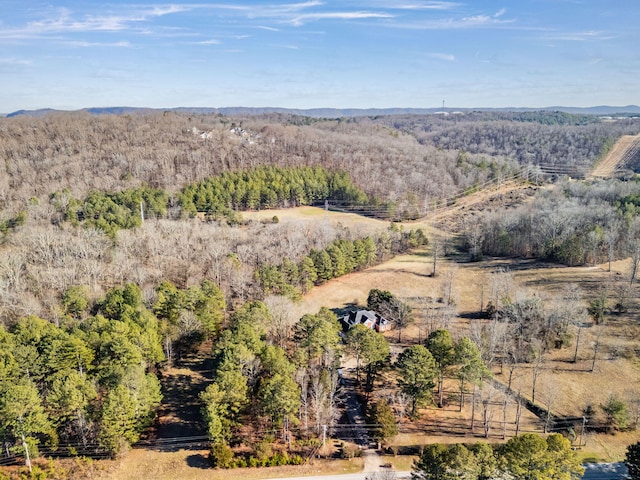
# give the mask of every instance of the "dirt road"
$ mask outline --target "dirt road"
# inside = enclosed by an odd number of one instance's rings
[[[374,474],[364,472],[360,473],[339,475],[315,476],[295,477],[278,479],[281,480],[374,480],[377,478],[385,478],[383,477],[378,477]],[[396,479],[400,480],[403,479],[407,479],[411,478],[411,472],[403,472],[395,471],[396,475]]]

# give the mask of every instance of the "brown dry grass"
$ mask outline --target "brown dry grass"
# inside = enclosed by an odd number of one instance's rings
[[[621,282],[625,282],[628,261],[615,262],[610,274],[606,265],[591,267],[568,267],[520,259],[496,259],[475,263],[456,263],[449,260],[441,262],[441,274],[435,278],[430,277],[432,259],[427,249],[401,256],[362,272],[351,274],[314,289],[303,298],[299,313],[316,312],[321,306],[340,307],[355,303],[365,306],[368,293],[371,288],[385,289],[410,302],[421,296],[437,296],[446,271],[453,275],[458,313],[462,315],[477,312],[480,307],[483,285],[486,289],[489,274],[499,268],[506,268],[513,272],[516,283],[543,296],[559,292],[566,283],[575,283],[582,288],[587,299],[592,298],[603,285],[610,285],[610,292]],[[633,294],[628,314],[610,317],[603,333],[595,371],[589,372],[593,356],[594,329],[585,329],[582,334],[577,363],[569,363],[573,356],[573,346],[551,352],[544,364],[537,388],[537,402],[545,404],[551,391],[556,398],[550,410],[560,416],[579,416],[587,403],[595,406],[600,422],[603,418],[599,406],[613,393],[624,399],[640,397],[640,363],[636,357],[640,328],[636,317],[640,310],[637,291]],[[425,424],[436,422],[470,424],[470,412],[466,408],[460,415],[455,404],[448,409],[429,409],[425,411],[426,422],[403,426],[403,432],[393,442],[399,445],[435,442],[481,441],[481,428],[476,429],[476,434],[430,434]],[[589,435],[582,453],[585,457],[611,461],[623,459],[626,445],[640,438],[640,433]],[[514,378],[514,389],[520,388],[525,396],[530,396],[532,379],[530,366],[523,364],[517,368]],[[543,422],[526,410],[522,418],[522,431],[542,431]],[[451,328],[455,336],[465,334],[471,321],[458,316]],[[418,341],[418,330],[414,327],[403,332],[403,343],[412,343]],[[496,380],[506,383],[506,371],[502,376],[496,368]],[[491,441],[500,441],[500,431],[493,429]],[[508,420],[514,418],[515,406],[511,406],[507,414]],[[395,331],[387,334],[390,341],[395,341]],[[502,417],[501,408],[494,413],[494,418]]]
[[[327,212],[322,208],[307,206],[285,209],[273,209],[249,212],[243,212],[242,216],[245,221],[270,222],[274,216],[277,217],[279,222],[293,222],[301,224],[324,222],[331,226],[347,225],[353,230],[364,235],[389,227],[389,222],[365,217],[353,213],[339,212],[331,211]]]
[[[107,471],[104,478],[111,480],[144,480],[148,479],[159,480],[227,480],[233,478],[241,478],[247,480],[255,480],[273,478],[311,476],[321,474],[345,474],[359,472],[363,467],[362,459],[321,461],[317,460],[308,465],[264,468],[245,468],[229,470],[213,469],[209,467],[207,459],[208,451],[181,450],[174,452],[161,452],[143,449],[135,449],[127,454],[125,458],[108,462]]]

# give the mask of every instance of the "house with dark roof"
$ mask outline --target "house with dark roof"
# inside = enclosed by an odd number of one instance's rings
[[[379,332],[387,331],[391,329],[391,322],[375,312],[370,310],[352,310],[346,315],[339,318],[344,327],[348,330],[354,326],[360,324],[365,326],[370,329],[373,329]]]

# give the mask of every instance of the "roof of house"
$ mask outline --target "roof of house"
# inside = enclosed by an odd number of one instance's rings
[[[378,325],[386,325],[390,322],[385,319],[374,311],[368,310],[353,310],[339,319],[350,328],[356,325],[361,324],[373,329]]]

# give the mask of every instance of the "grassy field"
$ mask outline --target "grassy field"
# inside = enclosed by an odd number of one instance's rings
[[[322,208],[307,206],[284,209],[273,209],[257,211],[242,212],[242,216],[244,221],[267,222],[273,221],[276,216],[279,222],[294,222],[301,225],[312,223],[316,224],[323,221],[332,226],[345,225],[355,232],[365,235],[388,227],[390,222],[365,217],[352,213],[331,211],[327,212]]]
[[[309,476],[321,474],[343,474],[361,472],[363,465],[362,459],[322,461],[316,460],[307,465],[296,466],[261,468],[247,468],[228,470],[211,469],[207,459],[208,451],[181,450],[174,452],[163,452],[141,449],[134,449],[124,459],[111,461],[105,472],[103,478],[111,480],[140,480],[144,479],[165,480],[228,480],[232,478],[241,478],[245,480],[255,480],[273,478]]]

